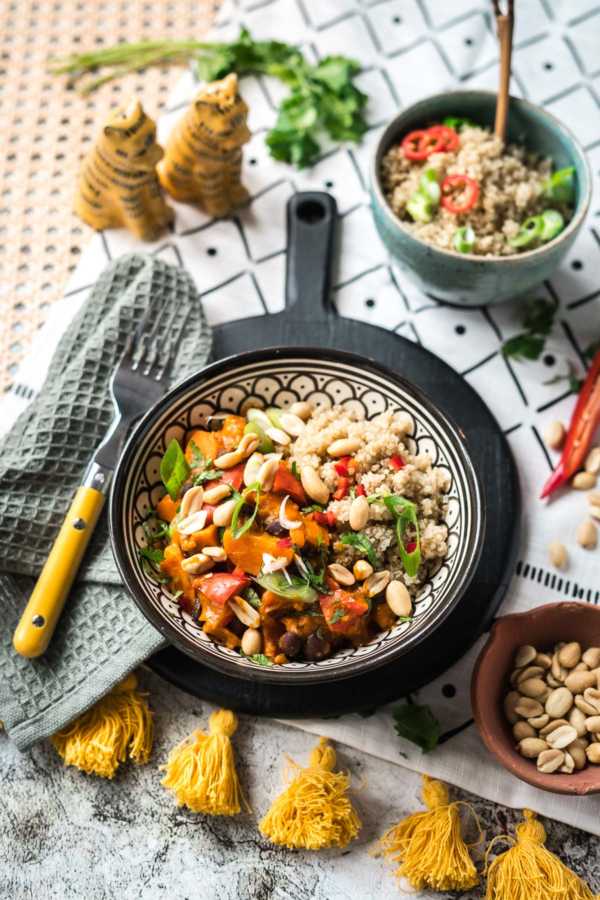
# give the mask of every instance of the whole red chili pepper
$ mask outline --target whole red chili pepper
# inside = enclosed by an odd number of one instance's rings
[[[542,499],[547,497],[574,474],[581,466],[584,460],[595,431],[600,421],[600,350],[594,357],[581,390],[570,422],[566,440],[562,454],[558,464],[544,486],[541,495]]]

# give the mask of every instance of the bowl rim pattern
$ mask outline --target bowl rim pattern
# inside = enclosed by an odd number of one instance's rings
[[[114,557],[126,589],[147,619],[174,645],[198,661],[231,675],[256,681],[308,683],[353,677],[361,672],[389,662],[424,640],[433,630],[439,627],[463,595],[475,572],[481,553],[485,531],[484,494],[459,427],[418,388],[404,378],[372,359],[344,351],[306,346],[302,347],[271,347],[250,351],[214,362],[178,383],[146,413],[136,426],[128,440],[115,471],[110,500],[110,533]],[[301,361],[355,370],[359,376],[378,378],[392,394],[394,389],[410,398],[435,424],[447,443],[446,450],[455,455],[453,478],[461,471],[461,489],[471,512],[468,529],[452,590],[444,603],[426,624],[398,646],[374,650],[368,655],[354,655],[343,665],[320,668],[318,662],[295,669],[294,664],[264,668],[251,664],[239,657],[228,659],[223,652],[218,660],[208,652],[209,640],[205,649],[186,635],[175,633],[174,625],[148,601],[131,563],[123,503],[134,481],[136,457],[151,439],[156,444],[160,424],[178,404],[185,407],[186,397],[218,377],[235,377],[245,367],[263,364],[266,370],[288,363]],[[145,466],[148,459],[148,452],[139,462]],[[189,407],[194,407],[194,399],[187,400]]]
[[[581,227],[589,209],[592,193],[592,181],[590,165],[583,147],[572,131],[555,116],[543,107],[523,98],[510,96],[510,103],[518,106],[529,114],[536,112],[547,119],[547,127],[553,126],[555,130],[561,132],[570,144],[586,175],[586,184],[572,218],[565,229],[555,238],[543,246],[527,251],[504,256],[498,255],[480,255],[441,248],[416,238],[402,224],[391,208],[382,189],[380,173],[382,155],[397,136],[404,119],[423,108],[423,118],[427,116],[427,105],[434,100],[442,100],[477,95],[492,99],[496,97],[496,92],[482,89],[464,89],[430,95],[408,106],[391,119],[376,142],[371,154],[369,177],[371,191],[377,202],[378,209],[385,217],[387,222],[411,244],[426,248],[432,252],[450,260],[460,260],[464,262],[514,264],[520,260],[540,259],[548,255]]]

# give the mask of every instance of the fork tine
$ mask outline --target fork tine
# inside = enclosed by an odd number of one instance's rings
[[[139,366],[146,375],[153,371],[152,377],[160,380],[164,375],[168,361],[171,356],[173,347],[178,342],[187,320],[187,315],[182,316],[181,311],[178,307],[172,306],[168,308],[163,307],[153,325],[151,332],[148,334],[143,356],[139,359]]]

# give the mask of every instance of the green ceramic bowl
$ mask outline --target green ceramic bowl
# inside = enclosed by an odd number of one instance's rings
[[[372,208],[377,229],[385,245],[408,277],[433,298],[463,306],[476,306],[494,304],[525,295],[550,276],[570,249],[582,225],[590,202],[591,180],[589,168],[583,149],[570,131],[547,111],[522,99],[511,98],[508,122],[508,140],[552,159],[556,169],[574,165],[576,172],[576,200],[573,218],[557,238],[539,248],[508,257],[492,256],[485,257],[438,249],[415,238],[402,226],[385,199],[380,182],[381,161],[387,150],[413,129],[424,127],[449,115],[464,116],[493,129],[497,96],[493,92],[478,90],[449,92],[429,97],[405,109],[389,124],[376,146],[371,162],[370,185]]]

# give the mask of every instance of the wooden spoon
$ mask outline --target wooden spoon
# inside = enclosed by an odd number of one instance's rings
[[[509,102],[509,87],[511,71],[511,64],[514,18],[514,0],[508,0],[506,13],[502,12],[499,0],[492,0],[495,14],[498,38],[500,46],[500,74],[495,123],[495,133],[504,143],[506,138],[507,121]]]

